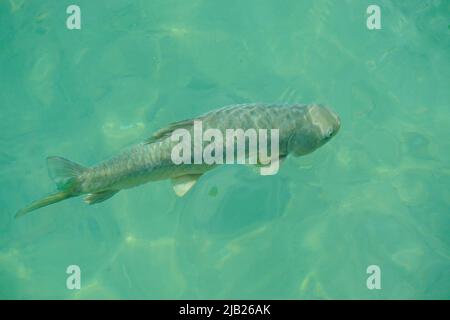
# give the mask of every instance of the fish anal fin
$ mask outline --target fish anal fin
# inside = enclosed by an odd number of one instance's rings
[[[195,184],[201,175],[202,174],[192,174],[188,175],[185,175],[174,178],[171,179],[174,191],[175,192],[177,196],[181,197],[185,195]]]
[[[120,190],[107,190],[99,192],[95,193],[91,193],[84,197],[84,202],[91,205],[94,204],[102,202],[110,198],[116,194]]]

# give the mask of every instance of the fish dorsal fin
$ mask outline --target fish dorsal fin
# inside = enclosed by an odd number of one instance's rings
[[[194,119],[188,119],[169,124],[167,127],[162,128],[154,133],[152,136],[144,141],[145,144],[149,144],[166,138],[170,136],[175,129],[180,129],[182,128],[188,130],[192,128],[194,123]]]
[[[185,175],[174,178],[171,179],[174,191],[175,192],[177,196],[181,197],[185,195],[195,184],[201,175],[202,174],[192,174],[188,175]]]

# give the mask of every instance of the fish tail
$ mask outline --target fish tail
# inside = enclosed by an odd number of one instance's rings
[[[16,213],[15,218],[20,217],[30,212],[35,210],[80,194],[80,175],[87,169],[81,165],[60,157],[47,157],[47,164],[49,175],[55,183],[58,191],[33,202]]]
[[[32,202],[32,203],[25,207],[21,209],[15,214],[15,218],[17,218],[21,217],[30,212],[40,208],[66,199],[73,196],[69,194],[64,192],[56,192],[38,200]]]

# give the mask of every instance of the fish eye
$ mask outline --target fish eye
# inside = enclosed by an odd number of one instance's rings
[[[333,128],[329,127],[331,128],[328,128],[324,136],[326,139],[329,139],[333,134],[334,133]]]

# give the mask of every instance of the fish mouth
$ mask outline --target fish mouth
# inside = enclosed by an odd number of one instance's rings
[[[336,134],[339,131],[341,126],[341,122],[340,117],[336,114],[334,114],[336,121]]]
[[[339,116],[334,112],[330,109],[328,107],[328,110],[334,120],[335,133],[337,133],[339,130],[341,126],[341,121]]]

